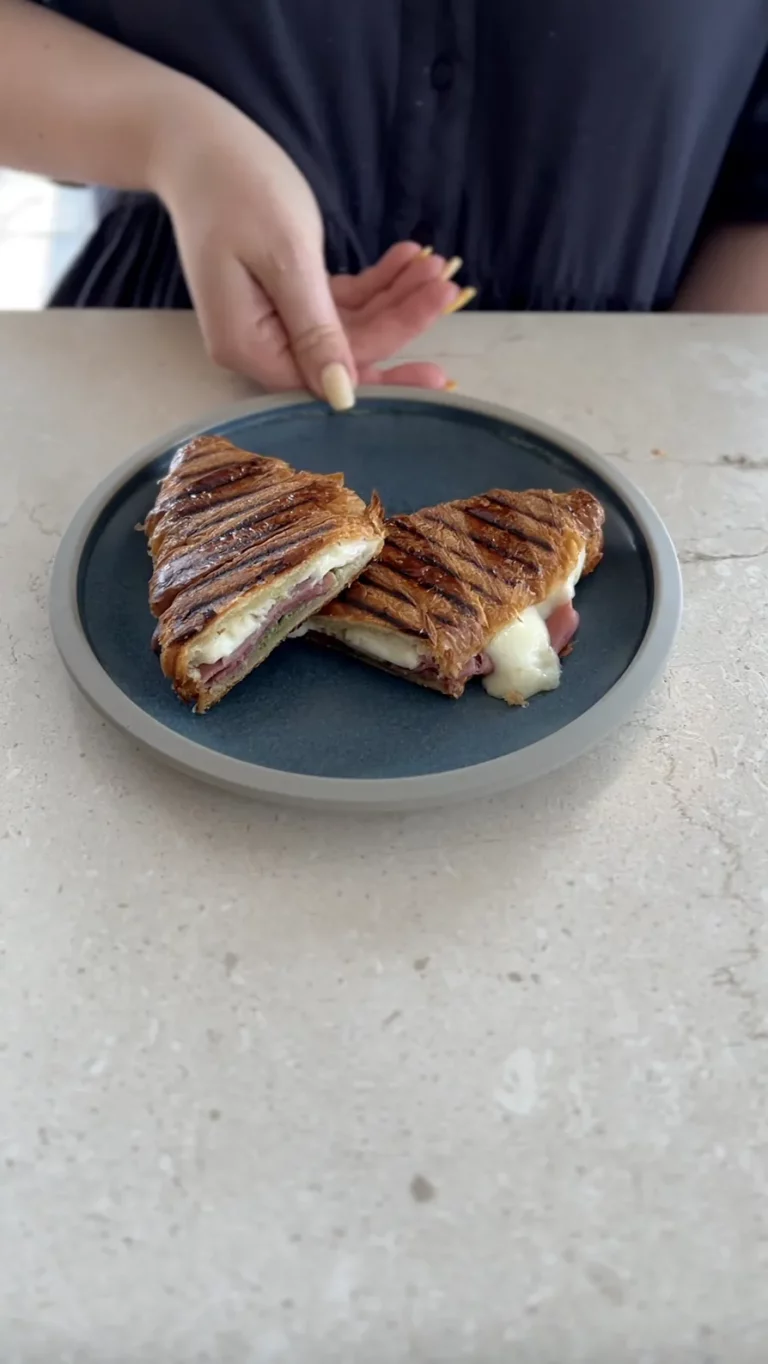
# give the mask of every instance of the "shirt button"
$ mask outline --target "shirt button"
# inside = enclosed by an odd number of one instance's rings
[[[455,63],[451,58],[443,56],[437,58],[434,62],[431,69],[431,82],[434,89],[439,92],[445,92],[453,86],[455,72]]]

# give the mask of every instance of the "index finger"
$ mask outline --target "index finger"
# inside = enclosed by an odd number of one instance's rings
[[[331,278],[331,292],[338,307],[356,309],[364,307],[382,292],[389,289],[401,275],[407,271],[413,274],[413,287],[439,276],[445,263],[442,257],[424,254],[424,249],[414,242],[400,242],[391,247],[377,263],[355,275],[338,275]]]

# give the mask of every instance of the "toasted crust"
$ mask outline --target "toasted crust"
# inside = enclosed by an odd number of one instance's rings
[[[353,490],[345,487],[342,474],[325,475],[297,471],[283,461],[243,451],[222,437],[200,437],[178,450],[143,526],[154,566],[149,592],[150,607],[158,621],[154,641],[164,671],[184,700],[200,700],[205,687],[189,673],[189,650],[227,614],[299,580],[307,563],[330,548],[350,541],[371,540],[371,558],[381,545],[383,533],[382,508],[375,494],[369,507]],[[228,686],[218,688],[217,701],[240,676]],[[340,577],[337,591],[348,580]]]
[[[585,551],[584,575],[592,572],[602,558],[604,511],[597,499],[583,489],[561,494],[546,490],[519,492],[493,490],[482,495],[387,519],[385,545],[381,554],[344,593],[321,612],[318,618],[370,629],[394,630],[430,647],[442,689],[459,696],[464,689],[460,677],[474,656],[481,653],[493,637],[528,607],[542,602],[571,574]]]

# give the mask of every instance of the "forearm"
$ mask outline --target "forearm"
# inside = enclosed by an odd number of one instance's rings
[[[217,98],[190,79],[27,0],[0,0],[0,164],[74,182],[103,184],[125,189],[157,189],[161,176],[158,129],[182,125],[188,111],[199,99]]]
[[[703,245],[682,285],[675,307],[678,311],[709,313],[768,313],[768,227],[761,224],[723,228],[714,233]]]

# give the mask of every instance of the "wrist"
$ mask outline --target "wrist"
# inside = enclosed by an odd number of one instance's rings
[[[217,115],[227,103],[208,88],[189,78],[174,72],[172,78],[143,111],[142,126],[144,174],[147,188],[165,203],[170,210],[173,205],[174,191],[191,159],[199,159]]]

